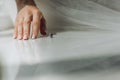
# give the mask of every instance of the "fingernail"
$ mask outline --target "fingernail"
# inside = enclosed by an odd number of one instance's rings
[[[25,40],[28,39],[27,35],[24,35],[23,39]]]
[[[18,35],[18,39],[21,40],[22,38],[22,36],[20,35]]]
[[[35,39],[36,38],[34,34],[32,35],[32,39]]]
[[[13,35],[13,38],[16,39],[16,35]]]

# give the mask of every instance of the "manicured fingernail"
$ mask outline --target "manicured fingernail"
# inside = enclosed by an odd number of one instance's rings
[[[37,38],[36,37],[33,33],[32,38],[33,39]]]
[[[22,36],[20,35],[18,35],[18,39],[21,40],[22,38]]]
[[[23,39],[25,40],[28,39],[27,35],[24,35]]]
[[[16,35],[13,35],[13,38],[16,39]]]

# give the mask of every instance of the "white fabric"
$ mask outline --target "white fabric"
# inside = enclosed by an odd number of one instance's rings
[[[1,5],[3,6],[1,6],[5,13],[6,11],[7,15],[8,13],[9,15],[12,20],[12,22],[15,22],[15,20],[17,13],[17,8],[15,0],[2,0],[2,4]]]
[[[40,9],[41,9],[47,20],[48,32],[56,32],[56,35],[54,35],[54,38],[50,38],[49,36],[44,38],[39,38],[36,40],[23,41],[15,40],[12,39],[12,30],[11,29],[2,31],[0,33],[0,65],[2,65],[0,68],[0,72],[4,75],[0,75],[3,76],[0,80],[13,80],[74,80],[112,80],[114,79],[119,80],[120,71],[119,70],[119,63],[120,59],[119,55],[120,51],[119,46],[120,48],[120,23],[119,0],[35,0]],[[12,13],[13,8],[9,9]],[[0,24],[4,24],[3,23],[1,19]],[[2,19],[6,17],[0,14],[3,18]],[[13,19],[15,18],[12,15]]]
[[[13,23],[14,23],[16,18],[17,12],[17,8],[15,0],[4,0],[4,5],[6,9],[6,13],[7,11],[8,13],[9,14],[11,18]]]
[[[1,0],[0,3],[0,23],[1,21],[0,27],[0,31],[3,30],[13,28],[13,24],[14,24],[17,13],[17,9],[16,5],[15,0]]]

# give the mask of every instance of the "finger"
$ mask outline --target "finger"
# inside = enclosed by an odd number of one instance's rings
[[[17,31],[17,26],[15,26],[14,31],[14,33],[13,38],[16,39],[17,37],[18,29]]]
[[[42,35],[46,35],[47,34],[46,31],[46,22],[44,17],[42,17],[40,27],[40,32]]]
[[[23,36],[24,34],[23,39],[25,40],[29,39],[30,33],[30,25],[32,20],[33,19],[29,16],[25,18],[24,21],[23,27],[24,29],[23,34],[24,32]]]
[[[17,37],[20,41],[22,38],[23,34],[23,30],[22,25],[18,25],[18,33]]]
[[[14,25],[14,29],[13,38],[16,39],[17,38],[18,30],[18,25],[17,27],[18,23],[18,20],[17,17]]]
[[[23,35],[23,18],[21,18],[20,20],[19,18],[18,27],[18,36],[17,36],[19,40],[21,40]]]
[[[32,29],[32,37],[33,39],[37,38],[40,30],[40,18],[41,20],[40,15],[36,14],[34,15],[33,16]]]
[[[23,18],[18,18],[16,21],[16,26],[15,30],[17,35],[17,37],[20,41],[22,38],[22,33],[23,31],[22,30]]]

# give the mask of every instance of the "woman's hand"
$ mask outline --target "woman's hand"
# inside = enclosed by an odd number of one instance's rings
[[[14,32],[14,36],[13,36],[16,40],[16,38],[20,40],[22,39],[26,40],[30,38],[30,31],[31,28],[29,27],[32,27],[32,34],[31,32],[32,36],[31,36],[34,40],[35,39],[38,37],[39,31],[42,35],[46,35],[46,31],[45,33],[46,27],[46,22],[44,17],[42,13],[36,6],[32,5],[26,5],[20,9],[18,13],[16,18]]]

